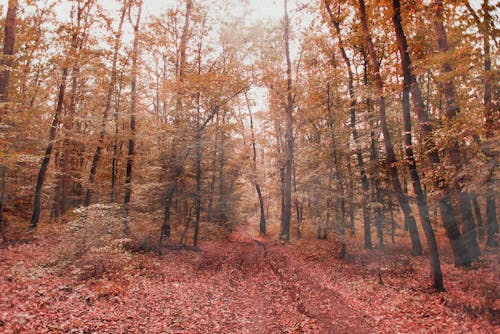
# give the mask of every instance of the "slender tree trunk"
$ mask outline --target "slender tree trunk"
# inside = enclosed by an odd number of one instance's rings
[[[52,152],[57,129],[59,125],[63,107],[63,103],[66,87],[66,82],[68,73],[68,69],[64,68],[62,72],[62,76],[59,88],[58,98],[56,107],[49,134],[49,141],[39,171],[35,188],[33,204],[33,210],[29,228],[36,228],[38,224],[39,218],[41,211],[41,195],[42,189]]]
[[[196,250],[198,247],[199,231],[200,227],[201,205],[201,180],[202,172],[201,168],[202,156],[201,140],[202,140],[201,114],[201,93],[198,91],[196,100],[197,108],[196,123],[197,127],[195,135],[195,153],[196,184],[195,207],[195,218],[193,240],[193,246]],[[203,43],[203,35],[205,28],[205,19],[202,23],[201,35],[200,40],[198,44],[198,66],[197,74],[201,76],[201,71]]]
[[[480,207],[478,201],[477,195],[475,192],[471,192],[471,196],[472,206],[473,206],[476,219],[478,228],[478,237],[480,240],[484,240],[485,234],[485,230],[483,225],[483,221]]]
[[[411,62],[408,50],[407,42],[402,25],[400,0],[392,0],[393,12],[393,20],[401,61],[403,76],[403,86],[402,105],[404,125],[404,132],[403,141],[405,148],[405,156],[414,191],[416,195],[421,224],[425,234],[430,251],[430,258],[433,286],[437,291],[445,291],[444,286],[440,263],[437,243],[430,219],[427,200],[422,188],[413,152],[411,115],[410,108],[411,67]]]
[[[353,237],[355,234],[355,216],[354,203],[353,203],[355,199],[354,196],[354,186],[351,162],[350,156],[348,157],[347,158],[347,169],[349,180],[348,194],[349,202],[349,224],[351,232],[350,232]]]
[[[122,28],[125,16],[130,4],[127,1],[122,8],[121,16],[117,32],[115,38],[110,82],[106,97],[105,107],[101,123],[98,142],[97,146],[94,153],[90,171],[89,174],[87,188],[84,202],[84,206],[88,206],[91,202],[92,190],[102,149],[104,144],[106,124],[107,124],[109,114],[111,107],[112,98],[117,78],[117,65],[118,55],[121,43]]]
[[[289,42],[290,38],[289,34],[290,24],[288,14],[288,1],[284,0],[284,19],[285,23],[284,32],[285,48],[287,68],[287,99],[285,111],[285,159],[283,169],[283,202],[280,231],[280,239],[286,241],[290,240],[291,201],[291,187],[292,179],[293,157],[293,117],[294,99],[292,93],[292,68],[290,54]]]
[[[485,125],[487,142],[494,141],[495,133],[499,129],[500,119],[497,110],[496,102],[492,99],[494,82],[492,80],[493,76],[491,66],[492,64],[490,46],[490,39],[492,33],[495,29],[490,12],[494,8],[490,5],[488,0],[483,0],[482,4],[483,20],[482,22],[467,0],[466,5],[474,19],[483,37],[484,67],[484,94],[483,99],[484,103]],[[487,247],[498,247],[498,226],[496,210],[495,186],[491,176],[487,183],[486,199],[487,223]],[[495,155],[491,153],[490,148],[484,150],[493,171],[496,165]],[[476,214],[479,208],[476,202],[475,206]],[[480,214],[475,216],[480,218]]]
[[[63,122],[64,124],[64,137],[61,161],[62,168],[60,178],[60,198],[57,198],[58,195],[56,191],[56,199],[54,200],[60,202],[61,213],[63,214],[67,211],[69,202],[68,195],[69,188],[71,184],[70,165],[72,152],[71,149],[72,143],[71,134],[73,127],[73,122],[76,112],[76,101],[78,89],[79,66],[74,66],[72,70],[71,89],[71,97],[70,106]]]
[[[121,148],[121,144],[119,145],[119,141],[118,137],[119,133],[119,117],[121,102],[121,96],[123,81],[123,73],[120,73],[120,78],[117,90],[115,94],[114,115],[115,128],[113,148],[112,168],[111,185],[111,202],[115,202],[117,197],[116,190],[116,186],[118,174],[118,165]]]
[[[360,18],[366,46],[367,46],[377,89],[378,100],[380,117],[382,133],[384,138],[384,144],[386,152],[386,161],[390,176],[391,182],[409,227],[413,253],[416,255],[422,255],[422,248],[416,224],[415,219],[412,213],[408,198],[403,192],[399,178],[397,167],[397,160],[392,143],[386,118],[385,103],[384,89],[378,61],[368,27],[364,0],[359,0]]]
[[[339,41],[338,45],[343,59],[347,67],[349,81],[348,90],[350,101],[350,125],[356,149],[356,153],[358,165],[360,171],[360,175],[363,192],[363,211],[364,233],[364,247],[368,249],[372,248],[371,229],[371,221],[367,206],[370,200],[369,197],[369,184],[363,160],[362,150],[359,141],[359,136],[356,127],[356,102],[354,92],[354,78],[350,60],[344,47],[340,29],[340,24],[331,11],[330,0],[323,0],[331,21],[334,26]]]
[[[15,53],[14,46],[15,48],[16,32],[16,20],[18,5],[18,0],[9,0],[4,29],[5,33],[4,43],[3,50],[3,54],[0,60],[0,65],[5,68],[0,71],[0,102],[6,102],[8,98],[8,85],[10,80],[11,68],[13,61],[13,57]]]
[[[346,254],[345,227],[346,221],[345,198],[345,188],[343,180],[341,176],[339,158],[338,160],[337,146],[335,138],[335,123],[334,116],[332,110],[331,92],[330,81],[327,84],[327,101],[329,124],[331,135],[331,158],[334,164],[335,170],[335,176],[339,193],[340,220],[339,227],[342,248],[341,255],[342,259]]]
[[[138,12],[135,23],[131,23],[134,30],[134,38],[132,54],[132,63],[131,94],[130,119],[130,131],[128,145],[128,149],[126,169],[124,205],[125,205],[126,217],[123,228],[125,234],[129,234],[129,209],[131,197],[131,192],[132,172],[135,150],[136,115],[137,101],[137,78],[138,70],[137,61],[139,54],[139,28],[142,10],[142,0],[138,4]],[[112,88],[114,90],[115,82]]]
[[[475,234],[475,228],[467,192],[463,188],[460,184],[460,182],[456,182],[456,191],[458,194],[457,200],[461,219],[463,224],[463,241],[468,251],[471,260],[476,260],[480,253]],[[460,110],[456,102],[456,95],[453,77],[449,75],[453,72],[453,67],[449,61],[442,62],[442,71],[449,76],[445,81],[443,85],[443,91],[445,98],[445,115],[450,127]],[[446,30],[443,21],[444,6],[442,0],[434,0],[432,4],[433,12],[433,23],[434,29],[437,39],[439,51],[444,55],[449,52]],[[461,169],[462,161],[458,142],[455,138],[451,138],[451,142],[450,147],[446,153],[450,163],[457,171]]]
[[[9,0],[4,29],[4,44],[2,57],[0,59],[0,67],[5,67],[5,69],[0,72],[0,102],[7,102],[8,98],[8,88],[10,77],[11,67],[13,63],[13,57],[15,53],[14,46],[15,48],[16,30],[16,18],[18,6],[18,0]],[[2,186],[0,192],[0,237],[4,236],[2,232],[3,231],[4,219],[3,215],[5,184],[6,167],[0,165],[0,173],[2,176]],[[4,111],[0,109],[0,122]]]
[[[217,222],[227,222],[226,209],[225,195],[224,184],[224,168],[226,160],[225,153],[225,142],[226,136],[224,127],[225,125],[225,118],[226,110],[222,110],[221,121],[220,143],[219,150],[219,169],[218,182],[219,180],[218,189],[219,195],[217,207]]]
[[[0,166],[0,238],[2,242],[5,241],[5,237],[4,232],[6,223],[5,219],[3,215],[3,208],[4,202],[5,186],[6,172],[6,168],[2,166]]]
[[[253,117],[251,109],[249,100],[247,94],[245,94],[245,97],[250,120],[251,138],[252,148],[253,158],[252,156],[253,164],[254,182],[258,198],[260,211],[259,230],[260,235],[263,236],[266,234],[266,223],[263,199],[259,182],[258,183],[257,168],[257,163],[256,142],[254,128]],[[300,236],[300,223],[298,229],[298,233]],[[299,208],[297,208],[297,212],[299,212]],[[298,203],[295,204],[298,205]]]
[[[219,123],[219,115],[217,112],[216,119],[216,131],[215,135],[213,153],[211,171],[212,171],[212,175],[210,183],[210,188],[207,209],[207,223],[210,223],[212,219],[213,204],[213,200],[215,192],[216,172],[216,166],[218,149],[217,144],[218,146]]]
[[[196,181],[195,209],[195,219],[193,239],[193,245],[195,249],[198,247],[199,229],[200,225],[201,197],[201,162],[202,158],[201,143],[201,130],[199,126],[195,135],[195,151]],[[199,125],[200,113],[200,107],[198,104],[198,123]],[[198,103],[199,105],[199,96],[198,98]]]

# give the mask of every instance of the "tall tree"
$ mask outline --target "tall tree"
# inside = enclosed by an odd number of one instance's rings
[[[138,11],[135,22],[132,22],[131,15],[132,6],[129,9],[129,19],[134,31],[134,37],[132,53],[131,99],[130,112],[130,131],[128,145],[128,149],[126,169],[125,192],[124,202],[126,211],[128,216],[129,210],[129,205],[131,197],[131,192],[132,172],[135,149],[136,116],[137,102],[137,84],[138,66],[137,62],[139,54],[139,32],[142,9],[143,1],[139,0],[137,4]],[[124,229],[128,232],[128,219],[126,219]]]
[[[0,65],[3,69],[0,71],[0,102],[6,102],[8,98],[8,87],[10,79],[11,69],[13,62],[13,58],[15,50],[16,30],[16,19],[18,7],[18,0],[9,0],[4,29],[5,35],[4,42],[2,58],[1,56],[0,61]]]
[[[422,248],[415,220],[409,202],[407,195],[403,191],[398,173],[396,156],[389,131],[389,127],[387,123],[384,87],[378,59],[370,33],[368,25],[365,4],[364,0],[359,0],[359,13],[366,47],[367,47],[373,75],[376,84],[378,100],[380,119],[384,145],[386,152],[386,162],[389,173],[392,186],[395,192],[409,228],[412,245],[413,254],[422,255]]]
[[[176,75],[177,94],[176,99],[176,114],[174,117],[174,123],[177,123],[182,111],[182,100],[184,92],[183,86],[184,82],[187,62],[186,57],[186,52],[189,35],[189,28],[193,3],[192,0],[185,0],[185,6],[184,23],[178,53],[179,58],[175,61],[179,64]],[[160,246],[162,245],[165,238],[170,238],[171,231],[170,222],[172,200],[178,185],[178,179],[184,172],[184,165],[185,161],[189,155],[189,151],[184,154],[184,156],[177,156],[176,150],[177,150],[175,137],[172,143],[172,161],[174,165],[172,179],[171,183],[169,184],[165,193],[164,204],[164,214],[160,238]]]
[[[458,207],[462,224],[464,242],[469,251],[469,255],[473,261],[481,254],[477,243],[475,225],[473,219],[469,193],[464,189],[462,184],[463,180],[461,179],[455,182],[456,193],[458,193],[457,198]],[[446,76],[443,83],[443,91],[445,98],[445,117],[450,128],[461,110],[457,103],[452,64],[449,59],[445,59],[442,63],[442,71]],[[450,50],[443,18],[444,14],[444,6],[442,0],[434,0],[432,4],[433,12],[433,24],[434,30],[437,40],[439,51],[446,56]],[[452,167],[458,172],[462,167],[462,159],[459,144],[457,138],[450,137],[450,145],[446,153]]]
[[[7,13],[5,21],[4,36],[4,44],[2,57],[0,59],[0,67],[6,67],[0,71],[0,102],[7,102],[8,98],[8,88],[10,77],[11,67],[13,63],[13,57],[15,53],[16,27],[16,18],[18,6],[18,0],[9,0],[8,5]],[[3,207],[5,187],[6,167],[0,164],[0,236],[2,236],[2,228],[4,224]],[[2,120],[3,110],[0,110],[0,121]]]
[[[371,228],[371,221],[367,206],[370,200],[369,197],[369,184],[364,163],[362,149],[359,140],[359,135],[356,126],[356,99],[354,89],[354,77],[351,62],[345,49],[340,27],[340,22],[333,14],[331,6],[331,0],[324,0],[325,7],[329,16],[330,21],[333,25],[338,39],[338,47],[347,69],[348,79],[348,91],[350,102],[350,126],[352,133],[360,175],[363,192],[363,214],[364,236],[364,247],[368,249],[372,247]]]
[[[284,30],[285,54],[287,67],[286,94],[287,97],[285,111],[285,143],[284,148],[283,183],[283,191],[281,220],[280,233],[280,239],[286,241],[290,239],[291,202],[292,181],[293,157],[293,119],[294,99],[292,89],[292,67],[290,55],[290,25],[288,13],[288,1],[284,0]]]
[[[433,280],[433,287],[439,291],[444,291],[444,286],[439,257],[438,248],[433,228],[430,219],[426,196],[422,188],[421,182],[413,152],[411,115],[410,108],[410,91],[412,83],[411,62],[408,50],[408,45],[402,24],[400,0],[392,0],[393,18],[392,16],[400,56],[403,75],[402,106],[404,125],[404,132],[403,141],[405,149],[405,158],[406,162],[412,182],[413,188],[416,195],[421,224],[425,234],[430,251],[431,269]]]
[[[42,190],[54,145],[63,110],[64,99],[66,90],[68,71],[69,73],[68,66],[64,66],[62,70],[62,76],[60,82],[56,107],[49,133],[49,139],[45,154],[41,164],[36,183],[33,202],[33,209],[30,224],[30,228],[36,228],[38,224],[41,211],[41,198]],[[94,0],[89,0],[85,2],[78,0],[75,5],[77,13],[76,20],[85,20],[87,19]],[[68,53],[77,52],[78,45],[82,37],[81,32],[76,29],[72,33],[71,46]],[[79,27],[82,25],[78,22],[75,27]]]
[[[483,0],[481,7],[482,15],[482,20],[472,7],[469,1],[465,1],[466,6],[471,14],[477,27],[483,38],[483,97],[485,121],[486,137],[488,141],[492,141],[495,136],[495,132],[500,126],[500,117],[498,116],[496,100],[492,98],[495,84],[493,75],[490,45],[491,35],[494,30],[494,23],[490,12],[494,8],[490,5],[488,0]],[[486,200],[487,232],[487,247],[499,247],[498,234],[499,230],[498,226],[496,210],[496,200],[495,196],[494,185],[490,178],[487,185]],[[489,148],[488,150],[484,150],[492,169],[495,169],[495,157]],[[480,209],[475,205],[476,213]],[[481,219],[480,213],[476,216]]]
[[[252,151],[252,156],[253,166],[252,164],[253,180],[257,193],[259,204],[260,213],[259,226],[259,232],[262,236],[266,234],[266,221],[264,207],[264,203],[261,189],[257,173],[257,157],[256,142],[253,117],[249,99],[247,94],[245,94],[245,98],[250,120],[251,139]]]
[[[84,205],[87,206],[91,203],[92,187],[93,186],[97,169],[104,143],[105,136],[109,113],[111,109],[111,104],[117,78],[117,67],[118,55],[121,44],[122,32],[123,25],[125,16],[130,5],[130,1],[126,0],[122,0],[124,1],[122,6],[120,18],[117,31],[115,35],[112,60],[111,75],[107,91],[104,110],[101,122],[97,146],[94,153],[90,171],[89,174],[87,188],[85,196]]]

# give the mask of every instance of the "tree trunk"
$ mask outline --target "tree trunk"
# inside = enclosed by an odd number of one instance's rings
[[[122,8],[121,16],[117,32],[115,36],[111,74],[108,91],[107,92],[105,106],[100,129],[98,143],[94,153],[88,180],[87,188],[84,202],[84,206],[88,206],[91,202],[92,188],[97,170],[98,164],[101,154],[102,149],[104,144],[106,124],[107,124],[109,114],[111,107],[111,102],[117,78],[117,65],[118,55],[121,43],[122,28],[125,16],[130,4],[127,1]]]
[[[49,141],[39,171],[35,188],[33,204],[33,210],[29,228],[35,228],[37,227],[41,210],[41,194],[43,185],[50,160],[51,154],[52,152],[57,129],[58,128],[63,107],[63,103],[66,87],[66,82],[68,71],[65,67],[62,72],[62,76],[59,90],[57,103],[49,134]]]
[[[222,222],[227,222],[226,210],[226,206],[224,190],[224,167],[226,159],[225,154],[225,131],[224,127],[225,123],[225,117],[226,111],[223,109],[221,117],[221,125],[219,153],[219,172],[218,179],[219,183],[218,187],[219,195],[217,207],[217,221]]]
[[[135,150],[136,115],[137,101],[137,76],[138,70],[137,61],[139,53],[139,28],[142,10],[142,0],[138,4],[138,12],[135,23],[131,23],[134,30],[134,38],[132,54],[132,63],[131,92],[130,121],[130,131],[128,145],[128,149],[126,169],[125,189],[124,206],[125,204],[126,217],[123,228],[125,234],[129,234],[129,208],[131,196],[131,192],[132,172]],[[115,88],[113,83],[113,92]],[[115,82],[116,80],[116,73],[115,75]],[[131,11],[130,7],[129,11]]]
[[[2,56],[0,59],[0,67],[6,66],[4,70],[0,71],[0,102],[7,102],[8,98],[8,86],[10,79],[11,68],[13,61],[16,33],[16,18],[18,6],[18,0],[9,0],[4,30],[5,32],[3,52]],[[0,166],[0,172],[2,176],[2,187],[0,191],[0,238],[2,235],[2,229],[4,222],[3,212],[4,202],[5,181],[6,167],[4,166]],[[0,110],[0,122],[2,118],[3,110]]]
[[[488,0],[483,0],[482,6],[483,18],[483,23],[467,1],[466,5],[474,19],[483,38],[484,66],[484,97],[483,95],[485,120],[486,137],[489,145],[495,145],[494,140],[495,132],[498,131],[500,118],[496,102],[492,99],[493,93],[493,86],[494,82],[492,82],[493,75],[491,67],[492,62],[491,58],[490,43],[490,36],[495,29],[490,12],[494,8],[490,5]],[[487,223],[487,247],[498,247],[498,225],[496,211],[494,181],[492,181],[493,176],[491,176],[487,183],[486,197]],[[487,157],[489,164],[495,168],[496,157],[493,155],[488,147],[484,152]],[[477,214],[479,208],[477,202],[474,206]]]
[[[458,181],[455,186],[458,196],[457,200],[461,219],[463,223],[463,241],[468,251],[471,260],[476,260],[480,253],[475,234],[475,228],[470,204],[467,193]],[[453,76],[449,75],[453,72],[453,67],[449,61],[442,62],[442,71],[449,76],[444,82],[443,87],[443,91],[445,98],[445,115],[450,127],[460,110],[456,102],[456,97],[455,88],[453,80]],[[439,51],[443,54],[447,54],[449,51],[447,36],[443,21],[444,6],[441,0],[435,0],[432,4],[433,10],[433,23],[434,29],[437,39]],[[456,138],[451,138],[451,144],[446,153],[450,163],[458,172],[461,168],[462,162],[459,148],[459,144]]]
[[[440,263],[437,243],[430,219],[427,200],[422,188],[413,152],[411,115],[410,108],[411,67],[411,60],[409,55],[407,42],[402,25],[400,0],[392,0],[393,12],[393,22],[395,30],[401,61],[403,76],[403,83],[402,106],[404,125],[404,133],[403,140],[405,148],[405,157],[413,187],[415,193],[417,198],[417,203],[419,211],[421,224],[425,234],[430,252],[430,258],[433,286],[437,291],[445,291],[444,286]]]
[[[483,225],[483,221],[480,207],[478,201],[477,195],[475,192],[471,192],[471,196],[472,206],[473,206],[477,224],[478,228],[478,237],[480,240],[484,240],[485,234],[485,230]]]
[[[335,168],[335,176],[339,193],[340,221],[339,225],[339,229],[342,247],[342,258],[346,255],[345,227],[346,223],[345,196],[345,188],[343,180],[341,176],[340,169],[340,165],[338,157],[336,140],[335,139],[335,121],[334,116],[332,110],[331,91],[330,82],[327,82],[327,94],[328,120],[330,130],[331,134],[331,158]],[[329,208],[327,206],[327,211]]]
[[[330,7],[330,0],[325,0],[325,5],[331,21],[334,26],[339,41],[338,45],[347,69],[349,82],[348,89],[350,101],[350,125],[356,149],[356,153],[358,165],[360,171],[360,175],[363,192],[363,211],[364,233],[364,247],[368,249],[372,248],[371,229],[371,221],[367,206],[370,200],[369,197],[369,184],[363,160],[362,150],[359,141],[359,136],[356,127],[356,102],[354,92],[354,78],[351,63],[344,48],[340,28],[340,24],[333,14]]]
[[[256,190],[258,197],[260,211],[259,230],[260,235],[263,236],[266,234],[266,222],[264,208],[264,204],[262,195],[260,185],[258,181],[257,170],[257,163],[256,142],[254,129],[253,118],[249,100],[247,94],[245,94],[246,103],[249,114],[250,122],[251,136],[253,159],[253,164],[254,182]],[[298,220],[299,225],[298,229],[299,239],[300,237],[299,209],[297,206]],[[295,204],[298,205],[298,203]]]
[[[280,235],[280,239],[286,241],[290,240],[291,199],[291,187],[292,179],[293,157],[293,117],[294,99],[292,93],[292,68],[290,56],[289,39],[290,39],[289,34],[290,25],[287,6],[289,1],[284,0],[284,19],[285,23],[284,32],[285,48],[287,68],[287,98],[285,112],[285,147],[284,151],[285,159],[283,167],[283,201],[281,218]]]
[[[115,96],[114,114],[115,130],[113,148],[112,168],[111,185],[111,202],[115,202],[117,196],[116,191],[116,187],[118,171],[118,166],[119,158],[121,154],[121,148],[122,144],[119,145],[118,141],[119,127],[119,117],[121,102],[121,95],[123,83],[123,73],[120,73],[120,78]]]
[[[8,98],[8,86],[10,79],[11,67],[13,63],[13,57],[15,53],[14,46],[15,48],[16,30],[16,18],[18,6],[18,0],[9,0],[7,12],[5,20],[5,24],[4,28],[5,34],[3,50],[3,54],[0,60],[0,66],[5,68],[2,70],[0,70],[0,102],[6,102]]]
[[[386,118],[385,103],[384,89],[378,61],[368,27],[364,0],[359,0],[360,17],[366,46],[367,46],[377,90],[380,117],[382,133],[384,138],[384,144],[386,152],[386,162],[390,177],[391,182],[409,227],[413,253],[416,255],[422,255],[422,248],[416,224],[415,219],[412,213],[408,198],[403,192],[399,178],[397,167],[397,160],[392,143]]]

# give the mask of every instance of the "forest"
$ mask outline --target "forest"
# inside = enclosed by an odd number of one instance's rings
[[[0,0],[0,302],[0,333],[500,333],[500,262],[498,216],[500,130],[499,3],[489,0],[167,0]]]

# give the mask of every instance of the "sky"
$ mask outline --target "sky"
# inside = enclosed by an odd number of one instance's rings
[[[244,3],[247,3],[251,13],[249,17],[250,21],[254,21],[260,19],[278,19],[283,16],[283,5],[282,0],[233,0],[227,1],[225,2],[229,2],[233,13],[238,15],[244,13]],[[162,9],[170,7],[180,0],[144,0],[144,7],[147,14],[157,13],[161,12]],[[293,1],[290,1],[291,4]]]

